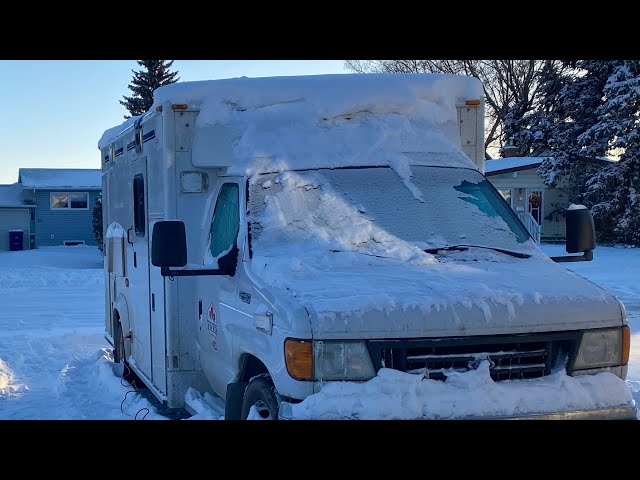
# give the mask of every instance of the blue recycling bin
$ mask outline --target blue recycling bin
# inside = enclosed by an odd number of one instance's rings
[[[23,250],[23,244],[24,230],[9,230],[9,241],[10,251],[16,251]]]

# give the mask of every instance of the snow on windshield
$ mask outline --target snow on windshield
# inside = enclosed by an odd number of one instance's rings
[[[256,251],[261,247],[267,248],[271,242],[293,244],[313,242],[313,249],[357,252],[366,254],[429,263],[422,249],[464,244],[494,247],[532,254],[535,250],[532,240],[509,208],[490,187],[485,179],[475,170],[414,166],[409,180],[400,178],[391,168],[339,169],[264,175],[257,176],[250,194],[250,207]]]

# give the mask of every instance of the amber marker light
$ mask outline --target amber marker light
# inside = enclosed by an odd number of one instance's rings
[[[285,342],[285,361],[288,373],[292,377],[297,380],[313,380],[313,348],[311,340],[301,340],[289,338]]]
[[[471,100],[466,100],[465,104],[468,105],[480,105],[480,100],[478,99],[473,99]]]
[[[622,326],[622,352],[621,365],[627,365],[628,363],[630,352],[630,329],[628,325]]]
[[[171,107],[174,110],[184,110],[188,108],[188,105],[186,104],[172,104]]]

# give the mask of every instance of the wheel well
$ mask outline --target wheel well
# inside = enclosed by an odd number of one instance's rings
[[[254,356],[250,354],[244,354],[241,360],[241,370],[239,378],[239,382],[249,382],[252,377],[265,373],[269,373],[266,367],[259,359]]]

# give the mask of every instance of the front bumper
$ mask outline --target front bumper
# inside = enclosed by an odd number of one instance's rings
[[[507,416],[483,417],[469,417],[459,418],[462,420],[636,420],[638,414],[635,402],[636,401],[632,400],[628,403],[620,406],[602,408],[590,410],[575,410],[563,412],[537,413],[523,415]],[[287,402],[282,402],[279,411],[279,419],[284,420],[293,420],[293,415],[292,404]]]

